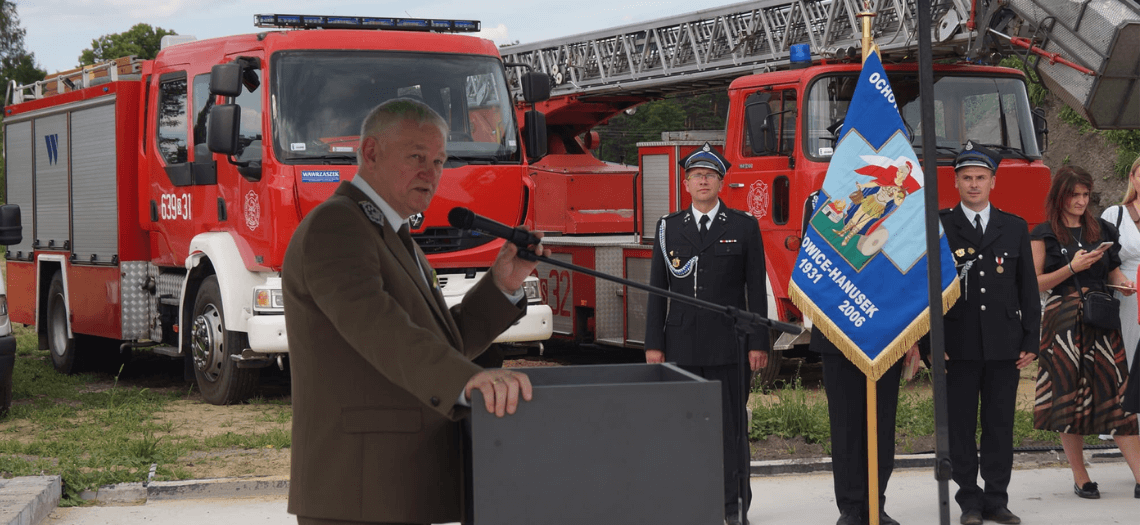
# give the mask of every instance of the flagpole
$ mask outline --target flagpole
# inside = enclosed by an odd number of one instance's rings
[[[866,392],[867,412],[868,481],[868,504],[870,525],[880,525],[880,508],[878,466],[877,390],[877,381],[867,374]],[[870,0],[864,0],[863,5],[863,11],[856,15],[862,20],[862,59],[864,63],[875,48],[872,34],[872,18],[877,15],[871,11],[871,4]]]
[[[919,82],[921,99],[920,103],[923,168],[926,175],[925,194],[926,250],[927,258],[931,362],[933,372],[935,431],[935,478],[938,482],[939,522],[943,525],[949,524],[949,492],[948,481],[951,477],[951,466],[948,452],[949,444],[948,432],[946,380],[944,354],[944,331],[941,282],[941,257],[938,210],[938,175],[936,139],[931,34],[931,0],[917,0],[918,24],[917,40],[919,45]]]

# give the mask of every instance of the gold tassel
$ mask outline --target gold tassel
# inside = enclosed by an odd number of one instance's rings
[[[806,317],[812,319],[813,330],[818,330],[825,336],[854,364],[873,381],[877,381],[918,341],[930,330],[929,307],[925,308],[873,361],[826,316],[818,306],[799,289],[795,282],[791,281],[789,285],[789,297]],[[954,277],[952,281],[942,292],[941,302],[944,313],[950,309],[960,296],[958,278]]]

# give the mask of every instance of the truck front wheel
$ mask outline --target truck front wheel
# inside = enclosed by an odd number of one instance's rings
[[[197,294],[192,314],[190,340],[195,378],[204,399],[211,404],[224,405],[242,401],[249,397],[258,381],[260,370],[255,368],[239,368],[230,355],[239,355],[248,345],[246,334],[227,330],[225,326],[220,289],[216,276],[211,275],[202,282]]]
[[[57,271],[53,276],[50,284],[47,300],[46,323],[48,344],[54,368],[60,373],[69,374],[78,370],[76,366],[76,348],[75,339],[68,335],[68,317],[67,304],[64,292],[62,272]]]

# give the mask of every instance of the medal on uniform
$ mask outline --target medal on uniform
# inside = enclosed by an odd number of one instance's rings
[[[960,258],[964,257],[965,253],[965,250],[960,248],[961,249],[956,250],[954,253],[956,257]]]
[[[968,248],[967,251],[970,255],[972,255],[976,252],[975,251],[972,247],[970,248]]]
[[[672,266],[675,268],[679,268],[681,262],[679,258],[674,258],[672,261]]]
[[[995,261],[997,265],[996,271],[999,273],[1003,273],[1004,269],[1002,265],[1004,261],[1004,258],[1000,257],[995,257]]]

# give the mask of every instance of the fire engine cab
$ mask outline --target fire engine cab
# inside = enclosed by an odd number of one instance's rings
[[[528,153],[540,155],[546,144],[541,114],[526,113],[529,129],[520,131],[502,60],[492,42],[458,33],[478,31],[478,21],[276,15],[257,15],[254,22],[266,32],[166,45],[154,60],[127,59],[56,75],[33,85],[10,86],[4,121],[8,202],[19,206],[26,233],[22,242],[7,246],[10,319],[35,327],[59,372],[73,372],[84,362],[134,347],[188,360],[205,400],[217,404],[237,402],[250,394],[262,367],[282,363],[288,350],[279,272],[290,237],[303,216],[354,175],[360,126],[369,109],[393,97],[418,97],[449,121],[448,160],[432,207],[413,220],[413,234],[439,273],[442,291],[449,302],[457,302],[490,265],[503,242],[450,229],[445,216],[457,205],[510,225],[526,224],[533,191],[525,172]],[[527,316],[499,338],[499,342],[538,342],[550,337],[551,310],[538,302],[537,279],[525,285],[532,304]],[[542,100],[545,74],[523,78],[528,103]]]

